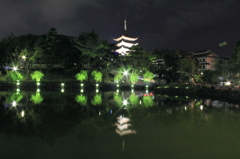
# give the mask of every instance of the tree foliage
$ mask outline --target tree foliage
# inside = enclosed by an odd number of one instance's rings
[[[78,72],[75,77],[76,77],[76,79],[81,81],[82,83],[83,80],[87,80],[88,78],[88,76],[87,71],[83,70],[81,70],[79,74]]]
[[[102,80],[102,73],[98,71],[94,70],[92,73],[92,75],[95,81],[97,82],[101,82]]]
[[[144,74],[143,76],[144,78],[144,82],[145,82],[149,83],[152,79],[153,81],[154,76],[155,75],[151,72],[147,70]]]
[[[130,79],[131,83],[135,84],[139,79],[138,76],[140,76],[136,73],[131,73],[130,75]]]
[[[32,79],[32,80],[36,80],[36,82],[40,82],[41,80],[44,76],[44,74],[40,71],[35,71],[31,74],[30,75]]]
[[[16,81],[21,81],[23,78],[23,76],[20,72],[16,71],[11,71],[10,73],[9,71],[6,77],[7,81],[18,82]]]

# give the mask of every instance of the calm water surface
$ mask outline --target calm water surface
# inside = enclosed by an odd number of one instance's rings
[[[0,121],[0,158],[7,159],[21,158],[26,159],[51,159],[55,158],[60,159],[112,159],[120,158],[135,159],[157,158],[170,159],[174,158],[191,159],[205,158],[214,159],[236,159],[240,158],[240,116],[238,103],[229,103],[212,99],[192,99],[188,97],[171,97],[164,95],[157,95],[150,92],[123,92],[81,92],[77,93],[61,92],[0,92],[1,100]]]

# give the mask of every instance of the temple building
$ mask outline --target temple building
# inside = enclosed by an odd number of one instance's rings
[[[129,36],[127,33],[127,23],[125,18],[124,23],[124,31],[123,36],[122,34],[119,38],[113,39],[113,40],[117,42],[116,47],[118,48],[114,51],[120,54],[121,55],[125,55],[129,54],[127,53],[132,46],[135,46],[139,44],[135,42],[138,38],[136,37]]]

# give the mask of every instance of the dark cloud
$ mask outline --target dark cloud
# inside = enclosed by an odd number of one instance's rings
[[[108,39],[111,43],[113,38],[121,35],[123,31],[123,19],[127,18],[129,33],[134,36],[138,36],[140,45],[148,51],[151,51],[156,48],[160,50],[163,49],[182,49],[186,51],[197,51],[207,49],[211,49],[217,53],[222,54],[230,53],[237,40],[240,40],[240,12],[238,8],[240,1],[236,0],[181,0],[126,0],[117,1],[109,0],[2,0],[0,6],[0,36],[2,37],[11,32],[17,35],[25,34],[29,33],[34,34],[44,34],[52,27],[56,27],[60,34],[73,35],[78,36],[81,32],[85,32],[94,30],[101,35],[102,39]],[[228,43],[223,47],[219,47],[219,43],[225,41]]]

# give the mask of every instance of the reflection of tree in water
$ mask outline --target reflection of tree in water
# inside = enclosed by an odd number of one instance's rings
[[[78,94],[75,98],[76,102],[79,103],[79,104],[84,106],[87,105],[87,97],[85,95],[81,94],[79,96]]]
[[[100,105],[102,102],[102,96],[100,94],[96,94],[91,101],[92,105],[97,106],[95,105]]]
[[[31,95],[30,101],[31,101],[35,104],[40,104],[44,99],[39,92],[35,92],[37,93],[35,95]]]
[[[9,92],[5,95],[6,97],[6,103],[12,103],[13,101],[17,102],[21,101],[23,97],[22,93],[18,92]]]
[[[138,105],[140,100],[139,101],[139,97],[134,94],[131,94],[129,98],[130,103],[134,106],[135,104],[135,106]]]
[[[173,126],[177,128],[185,128],[190,130],[199,127],[213,127],[225,123],[229,125],[231,124],[235,126],[240,123],[239,117],[237,115],[233,116],[229,113],[228,115],[222,111],[214,109],[209,109],[205,108],[201,110],[199,106],[197,106],[192,107],[189,103],[199,103],[199,101],[191,102],[192,100],[189,99],[181,100],[174,98],[169,99],[163,98],[163,101],[157,101],[164,104],[152,106],[153,98],[146,100],[150,103],[148,107],[142,106],[138,101],[135,94],[129,95],[129,102],[125,103],[128,105],[123,105],[123,98],[121,95],[115,96],[109,93],[107,98],[103,96],[101,106],[96,107],[92,105],[90,99],[86,106],[79,106],[76,101],[76,95],[70,94],[56,94],[52,93],[50,94],[43,94],[44,100],[37,105],[28,105],[20,100],[21,106],[3,108],[1,114],[3,114],[0,124],[0,131],[2,134],[15,135],[29,137],[40,137],[45,139],[49,144],[53,144],[56,138],[68,135],[73,135],[78,137],[82,141],[93,141],[99,132],[105,131],[110,129],[113,133],[115,128],[110,126],[117,121],[115,119],[121,115],[130,119],[132,124],[127,128],[138,131],[145,120],[151,120],[160,122],[160,124],[166,127]],[[112,99],[117,99],[118,102],[110,102],[110,95]],[[90,93],[90,96],[85,96],[93,100],[94,95]],[[57,104],[63,104],[60,109],[56,109]],[[1,97],[2,103],[8,102]],[[114,105],[113,103],[121,103],[121,106]],[[21,113],[23,109],[25,113],[23,117]],[[230,130],[232,127],[223,127]],[[142,97],[143,105],[145,100]],[[130,106],[134,103],[134,107]],[[109,109],[114,113],[110,113]],[[53,106],[55,101],[56,105]],[[231,122],[234,120],[234,124]]]
[[[154,102],[151,96],[144,96],[142,100],[143,100],[143,106],[148,107],[150,107],[154,105]]]

